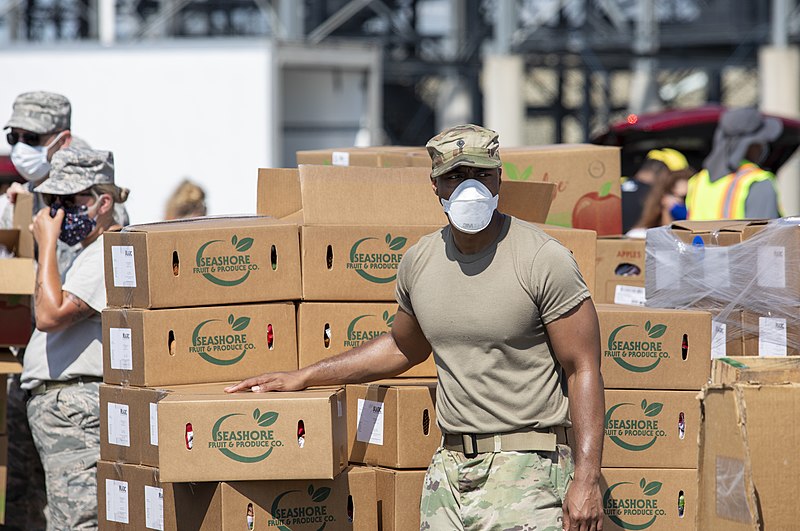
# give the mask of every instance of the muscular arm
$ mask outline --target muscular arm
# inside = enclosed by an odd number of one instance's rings
[[[565,373],[569,394],[570,411],[575,437],[575,478],[564,501],[564,520],[578,525],[579,529],[593,530],[602,528],[602,505],[600,497],[599,480],[603,438],[604,398],[602,377],[600,371],[600,336],[597,315],[591,299],[586,299],[574,310],[547,325],[547,332],[554,352]]]
[[[431,352],[431,347],[424,335],[415,317],[398,308],[391,333],[385,334],[351,350],[321,361],[300,370],[288,372],[267,373],[243,381],[226,389],[227,393],[250,389],[255,392],[299,390],[311,386],[355,383],[378,380],[395,376],[424,361]]]

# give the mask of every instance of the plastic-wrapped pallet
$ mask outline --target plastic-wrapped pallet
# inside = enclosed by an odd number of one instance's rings
[[[728,230],[683,232],[667,226],[648,230],[646,244],[646,305],[651,307],[710,310],[714,315],[712,342],[712,354],[716,357],[739,354],[769,356],[800,355],[800,244],[800,217],[772,220],[746,239],[733,237]]]

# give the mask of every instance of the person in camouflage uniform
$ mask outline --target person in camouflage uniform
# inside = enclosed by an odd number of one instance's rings
[[[46,204],[34,217],[33,230],[39,250],[34,298],[36,329],[26,349],[20,386],[29,392],[27,412],[33,438],[44,469],[48,504],[48,530],[97,529],[96,463],[99,458],[99,384],[102,379],[102,339],[100,313],[106,305],[103,265],[102,233],[118,226],[113,219],[114,203],[126,201],[128,191],[115,186],[113,156],[110,152],[67,148],[53,155],[50,177],[34,191],[42,193]],[[65,273],[59,272],[55,243],[60,240],[70,245],[80,244],[82,249]]]
[[[395,376],[424,361],[433,352],[438,377],[436,411],[443,438],[428,467],[420,504],[420,530],[561,530],[595,531],[602,528],[603,516],[599,479],[602,448],[604,400],[600,363],[600,339],[598,318],[587,287],[570,252],[540,228],[497,211],[502,171],[497,132],[469,124],[450,128],[428,141],[427,148],[432,160],[431,185],[450,223],[435,233],[423,237],[403,254],[397,273],[396,297],[399,305],[391,331],[352,350],[297,371],[263,374],[229,387],[227,392],[293,390],[310,386],[370,381]],[[574,427],[575,461],[566,440],[566,426]]]

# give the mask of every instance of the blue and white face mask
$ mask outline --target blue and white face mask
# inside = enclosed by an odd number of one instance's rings
[[[88,210],[86,206],[82,206],[72,205],[66,206],[55,203],[51,208],[51,217],[54,217],[58,208],[64,210],[65,214],[62,224],[59,239],[68,245],[73,246],[82,241],[93,231],[96,226],[96,220],[88,215]]]

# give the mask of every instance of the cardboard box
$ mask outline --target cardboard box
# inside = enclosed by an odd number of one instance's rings
[[[673,310],[602,304],[596,306],[600,325],[602,359],[601,368],[606,389],[636,389],[699,390],[708,382],[710,375],[711,351],[711,314],[703,311],[683,310]]]
[[[397,470],[378,467],[374,468],[376,474],[378,505],[378,517],[381,524],[379,528],[385,531],[418,531],[420,527],[420,503],[426,470]]]
[[[232,306],[218,306],[178,309],[143,310],[137,309],[107,309],[102,312],[104,382],[109,383],[124,383],[136,386],[156,386],[240,380],[269,371],[297,370],[297,349],[295,311],[293,303],[273,303]]]
[[[35,258],[35,242],[30,228],[34,214],[33,209],[34,199],[33,194],[29,193],[18,193],[14,206],[13,219],[13,228],[19,230],[19,235],[15,255],[24,258]]]
[[[98,522],[100,530],[114,531],[155,529],[165,531],[223,529],[220,527],[212,528],[211,524],[219,520],[219,483],[178,484],[162,483],[157,468],[100,460],[97,465]]]
[[[22,372],[22,364],[14,354],[8,349],[0,347],[0,374],[18,374]]]
[[[100,461],[98,465],[98,516],[101,530],[138,530],[143,529],[217,531],[248,529],[248,520],[252,522],[250,529],[266,529],[319,530],[321,523],[327,529],[343,528],[370,531],[377,529],[375,471],[361,467],[349,467],[333,481],[255,481],[228,483],[161,483],[158,468]]]
[[[742,314],[744,337],[743,355],[748,356],[777,357],[796,356],[800,355],[800,308],[794,307],[760,312],[745,310]]]
[[[15,258],[0,258],[0,346],[13,346],[22,347],[26,346],[33,330],[32,296],[35,284],[35,264],[32,258],[32,248],[30,257],[24,257],[24,244],[21,237],[22,231],[18,229],[2,229],[0,233],[0,246],[10,252],[14,253]],[[26,225],[25,232],[29,232]]]
[[[400,146],[374,146],[358,148],[354,147],[317,150],[304,150],[296,152],[297,164],[347,166],[382,167],[404,167],[411,166],[421,154],[427,156],[425,148]],[[428,156],[427,165],[430,170],[430,160]],[[410,159],[413,154],[415,159]]]
[[[503,162],[503,178],[507,181],[542,181],[556,183],[557,192],[547,219],[547,224],[593,230],[600,236],[620,235],[622,227],[620,179],[621,173],[619,148],[615,147],[584,144],[564,144],[547,146],[501,149],[501,158]]]
[[[759,251],[756,244],[746,246],[738,245],[763,231],[766,227],[766,220],[720,220],[716,221],[683,221],[671,223],[669,232],[680,244],[662,234],[652,240],[648,237],[647,254],[647,273],[646,286],[648,299],[662,299],[674,307],[717,308],[734,300],[741,301],[742,294],[753,290],[753,271],[758,271],[759,286],[765,279],[764,286],[785,287],[785,282],[792,274],[782,269],[786,249],[764,240],[765,249]],[[781,236],[788,236],[792,230],[773,233],[780,241]],[[774,252],[778,252],[781,267],[773,258]],[[774,283],[781,279],[785,280],[780,284]],[[762,288],[757,288],[760,296]]]
[[[300,270],[297,226],[261,217],[209,218],[128,226],[121,232],[107,232],[104,237],[105,275],[108,305],[113,307],[164,308],[298,299],[300,295]]]
[[[435,403],[436,382],[414,381],[406,383],[396,380],[390,383],[356,384],[347,386],[349,457],[351,462],[401,469],[412,468],[426,468],[441,442],[441,434],[436,420]]]
[[[347,464],[347,430],[343,389],[327,389],[292,392],[225,394],[221,384],[202,390],[173,392],[158,402],[159,463],[162,480],[173,482],[297,479],[333,479]]]
[[[800,407],[800,385],[795,383],[781,384],[759,382],[756,371],[748,371],[754,383],[733,383],[712,386],[706,389],[701,399],[703,419],[700,435],[699,492],[698,529],[750,530],[769,529],[795,529],[800,518],[800,507],[797,503],[797,478],[800,473],[800,463],[797,459],[797,449],[800,444],[800,429],[793,415]],[[790,378],[797,382],[799,372]]]
[[[726,308],[722,310],[709,310],[712,316],[711,349],[711,355],[712,359],[733,356],[744,356],[744,332],[743,311],[741,310]]]
[[[447,220],[442,208],[431,188],[429,170],[421,168],[388,169],[380,168],[353,168],[302,165],[298,171],[261,169],[259,173],[259,213],[302,223],[301,234],[303,299],[309,301],[394,301],[397,267],[406,250],[423,236],[440,230]],[[513,183],[506,194],[505,182],[500,198],[500,210],[530,221],[540,221],[544,219],[552,197],[553,185],[541,183]]]
[[[398,308],[396,303],[319,303],[303,302],[298,306],[297,315],[298,341],[298,363],[301,368],[359,346],[372,339],[386,333],[390,333],[394,318]],[[432,355],[426,361],[399,375],[407,377],[437,377],[436,368]]]
[[[107,461],[146,465],[154,467],[158,467],[158,444],[159,440],[157,403],[169,393],[171,389],[145,388],[102,384],[99,391],[100,407],[100,458]]]
[[[614,238],[597,238],[596,270],[596,287],[594,291],[594,300],[598,303],[608,303],[641,306],[645,306],[645,241],[640,239]]]
[[[746,359],[725,358],[713,360],[712,365],[712,384],[732,384],[742,382],[746,383],[781,384],[789,382],[800,383],[800,358],[762,358],[750,357]]]
[[[699,431],[700,417],[699,404],[696,398],[697,392],[685,391],[605,390],[605,433],[602,466],[612,468],[651,468],[657,465],[662,468],[697,468],[698,460],[697,435]]]
[[[698,508],[697,469],[649,469],[603,468],[601,472],[601,490],[603,494],[604,521],[603,530],[621,530],[644,529],[651,531],[694,531]]]

